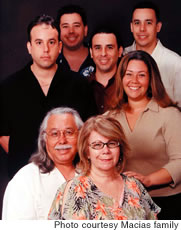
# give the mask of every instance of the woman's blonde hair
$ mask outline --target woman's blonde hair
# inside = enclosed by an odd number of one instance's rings
[[[79,168],[80,168],[82,173],[86,175],[90,172],[90,168],[91,164],[90,160],[88,159],[89,147],[89,137],[92,131],[96,131],[97,132],[101,135],[109,139],[116,140],[120,143],[120,155],[119,160],[116,166],[118,172],[122,172],[122,171],[124,167],[127,153],[129,149],[123,130],[119,122],[115,119],[111,117],[109,117],[105,115],[97,115],[99,116],[92,117],[87,120],[84,124],[79,133],[78,140],[78,151],[80,159]]]

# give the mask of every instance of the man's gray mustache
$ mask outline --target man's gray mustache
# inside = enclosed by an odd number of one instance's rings
[[[71,149],[72,147],[72,145],[57,145],[56,147],[55,145],[55,150],[60,150]]]

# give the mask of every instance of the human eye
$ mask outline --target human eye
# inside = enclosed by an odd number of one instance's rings
[[[101,47],[99,45],[95,45],[94,48],[96,50],[100,50]]]
[[[114,148],[118,146],[119,144],[119,142],[115,140],[112,140],[108,142],[108,147],[110,148]]]
[[[52,137],[58,137],[58,130],[54,130],[50,131],[49,135]]]
[[[131,72],[127,72],[126,71],[125,76],[130,77],[132,76],[132,73]]]
[[[113,49],[113,46],[112,45],[108,45],[108,49]]]
[[[151,20],[147,20],[147,24],[150,25],[152,25],[152,21]]]
[[[139,76],[141,78],[146,76],[146,74],[144,73],[140,73]]]
[[[135,20],[134,23],[134,25],[139,25],[140,24],[139,20]]]
[[[68,28],[68,24],[65,24],[61,25],[61,28],[65,29]]]
[[[73,25],[77,28],[81,27],[80,26],[80,25],[81,24],[77,23]]]
[[[103,147],[103,143],[101,142],[93,142],[91,145],[93,149],[101,149]]]
[[[74,134],[74,130],[70,129],[66,129],[65,131],[65,135],[70,137],[71,136],[75,135]]]
[[[50,45],[53,45],[57,42],[54,40],[50,40],[49,44],[50,42]]]
[[[35,43],[37,45],[41,45],[42,43],[42,41],[38,40],[36,40]]]

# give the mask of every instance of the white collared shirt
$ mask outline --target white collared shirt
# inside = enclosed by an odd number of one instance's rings
[[[49,173],[41,173],[38,166],[33,163],[30,163],[19,170],[8,184],[5,193],[3,203],[3,207],[2,220],[40,220],[47,219],[50,208],[58,188],[66,181],[63,176],[57,168],[55,168]]]

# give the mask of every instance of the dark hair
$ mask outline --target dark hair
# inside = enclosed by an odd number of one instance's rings
[[[58,10],[57,15],[56,22],[57,20],[58,25],[60,25],[60,20],[61,16],[65,14],[69,14],[76,13],[80,15],[82,19],[84,26],[88,25],[87,24],[87,20],[86,13],[84,9],[78,5],[77,5],[69,4],[71,5],[67,5],[63,7]]]
[[[136,9],[145,9],[145,8],[154,10],[156,16],[157,22],[157,23],[160,22],[160,12],[158,7],[155,3],[148,1],[143,1],[138,3],[133,7],[132,12],[132,16],[134,12]]]
[[[60,29],[58,24],[57,26],[57,24],[54,19],[54,18],[48,15],[42,14],[44,15],[38,16],[31,22],[30,23],[27,28],[28,40],[29,41],[31,42],[31,35],[30,35],[32,28],[36,26],[37,25],[45,24],[48,25],[52,25],[50,26],[58,31],[58,39],[60,39]]]
[[[172,106],[177,107],[176,103],[173,102],[167,94],[161,79],[160,73],[157,65],[154,59],[148,53],[144,51],[139,50],[137,51],[133,51],[126,54],[122,59],[118,67],[118,69],[115,77],[116,85],[115,94],[112,100],[112,109],[120,109],[124,103],[128,102],[128,97],[124,91],[122,82],[126,72],[127,68],[128,65],[131,60],[139,60],[144,62],[148,69],[150,81],[149,79],[149,86],[147,92],[148,99],[149,98],[154,98],[154,99],[162,108]]]
[[[93,37],[97,34],[104,33],[109,34],[113,34],[115,35],[118,47],[119,48],[120,46],[124,46],[123,45],[121,37],[120,32],[118,32],[115,28],[108,26],[100,26],[96,28],[92,33],[90,37],[89,43],[89,47],[92,47],[92,41]]]

